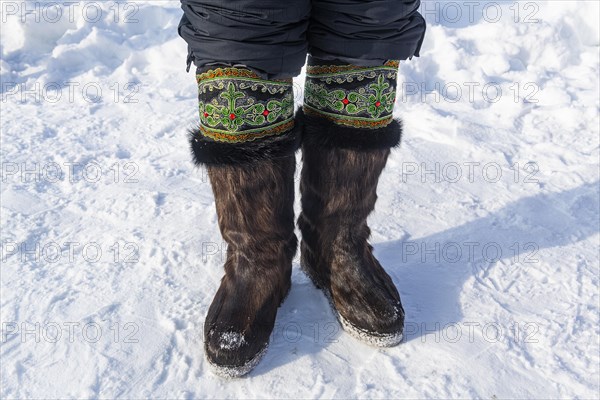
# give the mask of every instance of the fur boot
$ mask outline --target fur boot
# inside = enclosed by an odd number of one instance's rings
[[[190,140],[195,164],[206,166],[214,195],[219,226],[223,239],[228,245],[224,276],[206,316],[204,328],[204,345],[206,358],[217,374],[226,377],[237,377],[248,373],[260,360],[267,348],[278,308],[290,289],[292,261],[296,251],[297,241],[294,231],[294,190],[295,152],[299,144],[299,128],[295,120],[291,79],[275,81],[262,80],[252,70],[229,67],[198,72],[197,78],[199,86],[200,127],[191,133]]]
[[[205,354],[217,374],[234,377],[244,375],[257,364],[266,350],[275,321],[278,306],[282,303],[290,288],[292,262],[297,244],[294,232],[294,215],[293,211],[295,156],[291,156],[239,166],[209,166],[208,171],[215,198],[218,220],[222,236],[228,245],[224,277],[206,316],[205,327]]]
[[[313,67],[309,66],[303,119],[305,126],[302,147],[303,163],[300,187],[302,198],[302,212],[297,222],[302,232],[301,255],[301,268],[328,298],[343,328],[358,339],[377,346],[394,346],[402,340],[404,313],[399,294],[391,279],[374,256],[367,240],[370,234],[367,218],[374,208],[377,197],[376,191],[379,178],[384,168],[391,149],[400,142],[401,124],[391,117],[395,87],[392,78],[396,77],[391,67],[380,71],[366,68],[348,72],[349,68],[337,65]],[[360,118],[355,117],[358,107],[350,108],[346,105],[360,102],[362,97],[354,94],[368,92],[372,87],[390,90],[373,94],[373,107]],[[339,82],[352,82],[351,88],[340,87]],[[388,111],[371,117],[381,107]],[[328,75],[336,72],[336,79],[329,79]],[[347,79],[351,75],[360,79]]]

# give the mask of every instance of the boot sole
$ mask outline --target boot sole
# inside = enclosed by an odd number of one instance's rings
[[[340,314],[335,306],[332,295],[330,290],[321,285],[316,278],[312,275],[307,267],[302,263],[300,263],[300,269],[311,281],[315,287],[323,292],[329,303],[332,310],[343,330],[350,334],[351,336],[360,341],[375,347],[393,347],[401,343],[403,339],[403,331],[387,334],[382,334],[365,330],[354,325]]]
[[[249,373],[261,360],[265,354],[268,348],[269,342],[267,345],[256,354],[254,358],[253,358],[243,365],[239,366],[224,366],[212,363],[207,357],[206,359],[211,370],[214,374],[222,378],[230,379],[239,378]]]

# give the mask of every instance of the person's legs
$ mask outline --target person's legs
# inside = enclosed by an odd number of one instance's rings
[[[218,374],[234,377],[247,373],[256,365],[266,350],[278,308],[290,288],[292,260],[296,250],[297,241],[294,231],[294,189],[295,151],[299,144],[299,128],[294,113],[292,77],[300,72],[306,55],[305,31],[310,7],[308,0],[291,3],[276,1],[197,1],[183,0],[185,14],[180,25],[180,34],[188,43],[191,56],[196,65],[199,96],[200,127],[189,135],[195,164],[206,166],[215,198],[219,226],[224,240],[228,244],[224,278],[207,313],[204,330],[206,358]]]
[[[395,102],[398,61],[418,55],[426,25],[417,11],[419,1],[384,0],[380,1],[314,0],[309,31],[309,56],[304,98],[304,112],[305,128],[302,146],[303,164],[301,181],[302,213],[298,221],[302,234],[301,267],[328,297],[344,329],[356,337],[378,346],[397,345],[402,340],[404,313],[399,294],[391,279],[373,255],[367,240],[370,234],[366,219],[375,207],[377,184],[391,150],[400,141],[401,125],[392,115]]]

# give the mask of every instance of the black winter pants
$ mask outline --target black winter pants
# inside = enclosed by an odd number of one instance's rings
[[[387,60],[403,60],[419,54],[425,31],[425,21],[418,12],[421,0],[181,0],[184,14],[179,27],[179,34],[188,44],[188,68],[193,61],[200,68],[213,65],[243,65],[251,68],[266,79],[288,78],[298,75],[305,62],[307,53],[322,60],[337,60],[344,63],[362,66],[380,65]]]

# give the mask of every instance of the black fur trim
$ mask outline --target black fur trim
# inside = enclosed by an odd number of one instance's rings
[[[337,148],[357,150],[365,150],[390,148],[398,146],[400,143],[402,132],[402,125],[401,120],[395,119],[386,127],[375,129],[346,127],[335,123],[325,118],[311,115],[306,115],[301,109],[297,113],[297,120],[302,120],[304,126],[303,141],[309,145],[318,146],[329,148]]]
[[[192,129],[188,131],[193,160],[196,165],[232,165],[249,164],[261,161],[279,158],[292,154],[299,148],[302,135],[302,120],[296,119],[294,128],[284,134],[262,138],[251,141],[240,143],[229,143],[216,141],[201,134],[199,128]]]

